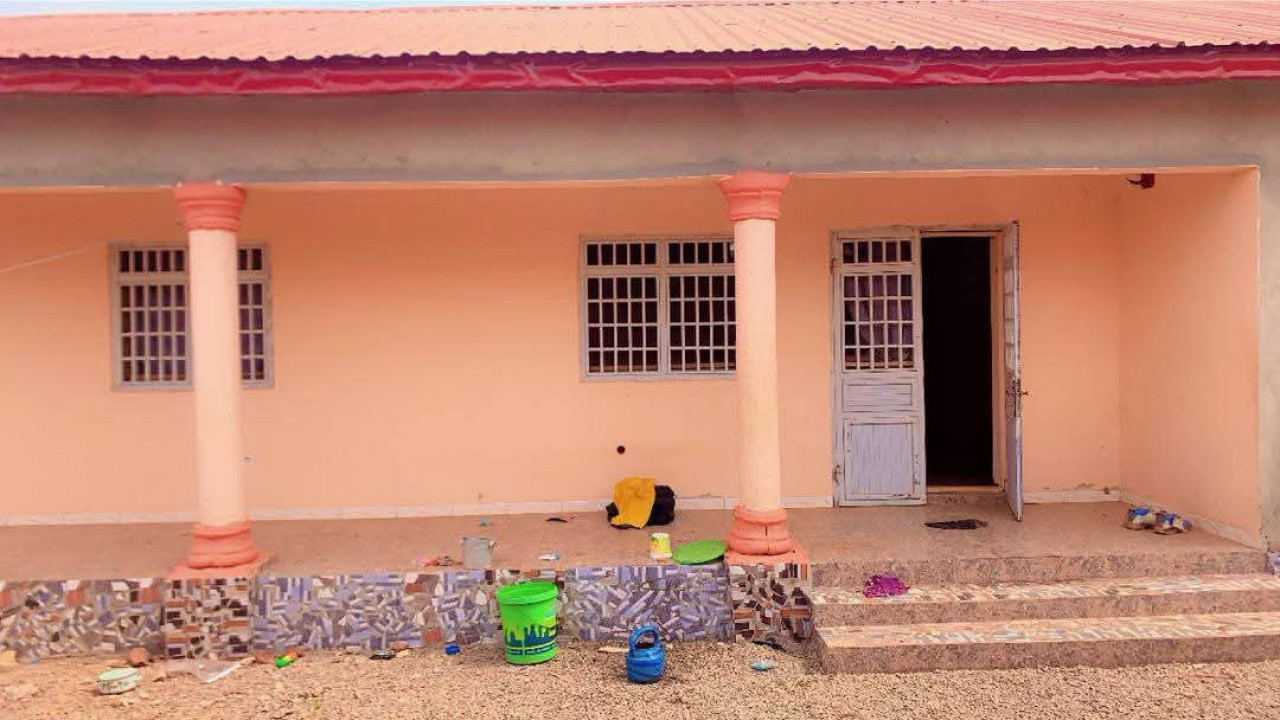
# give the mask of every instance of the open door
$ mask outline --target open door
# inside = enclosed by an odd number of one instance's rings
[[[1025,394],[1021,386],[1019,300],[1020,287],[1019,266],[1019,239],[1018,226],[1016,222],[1009,227],[1002,239],[1001,263],[1004,391],[1004,408],[1005,492],[1010,507],[1016,519],[1021,520],[1023,516],[1022,454],[1022,399]]]

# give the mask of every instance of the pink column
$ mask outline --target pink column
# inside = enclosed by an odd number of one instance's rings
[[[180,574],[224,573],[233,568],[246,570],[266,560],[254,545],[245,503],[244,458],[241,419],[241,358],[239,348],[237,237],[245,194],[241,188],[214,183],[180,184],[173,190],[189,237],[188,263],[190,282],[190,334],[196,441],[196,471],[198,487],[198,520],[194,527],[192,548],[185,562],[174,573]]]
[[[790,178],[786,175],[751,171],[744,171],[721,180],[719,186],[727,201],[729,218],[734,224],[736,291],[736,367],[738,402],[740,496],[728,542],[730,550],[741,555],[780,555],[797,549],[788,532],[786,511],[781,507],[781,481],[775,255],[776,222],[781,213],[781,198]]]

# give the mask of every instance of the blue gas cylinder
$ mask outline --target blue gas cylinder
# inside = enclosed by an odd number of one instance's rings
[[[665,654],[658,627],[652,623],[636,629],[630,636],[626,662],[627,677],[632,683],[654,683],[661,679],[665,664]],[[650,635],[652,640],[647,639]]]

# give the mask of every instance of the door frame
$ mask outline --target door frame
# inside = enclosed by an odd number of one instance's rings
[[[998,224],[956,224],[879,226],[831,230],[828,240],[829,289],[829,309],[832,314],[827,323],[831,353],[830,376],[832,421],[831,425],[832,453],[832,501],[835,506],[866,506],[923,504],[927,502],[927,457],[925,463],[924,491],[920,500],[887,500],[841,501],[839,492],[843,462],[843,419],[841,367],[842,350],[841,339],[842,326],[837,310],[841,296],[839,240],[850,236],[909,231],[919,232],[921,244],[930,237],[985,237],[989,239],[990,302],[989,309],[992,326],[992,391],[991,404],[993,431],[992,452],[994,481],[997,487],[1004,491],[1008,477],[1005,448],[1006,438],[1005,407],[1003,333],[1003,244],[1017,225],[1016,221]],[[923,359],[924,319],[922,314],[919,320],[920,355]],[[922,397],[921,416],[922,426],[927,428],[927,418]],[[922,387],[924,367],[920,367]],[[925,291],[921,278],[920,293]]]

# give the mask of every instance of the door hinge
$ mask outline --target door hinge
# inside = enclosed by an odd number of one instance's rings
[[[842,465],[834,465],[831,474],[832,483],[837,485],[839,484],[842,471]]]
[[[837,258],[831,257],[829,260],[829,270],[833,272],[837,269]]]

